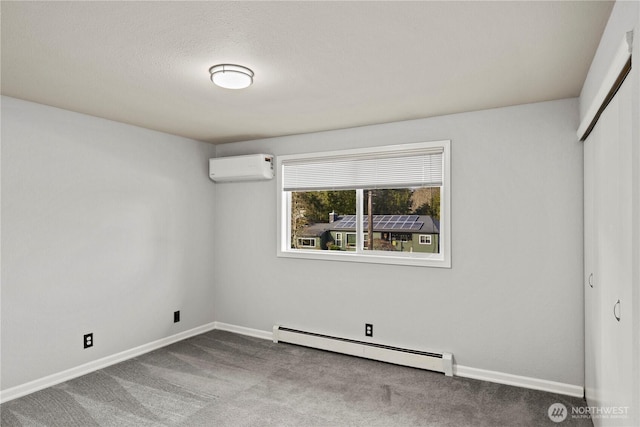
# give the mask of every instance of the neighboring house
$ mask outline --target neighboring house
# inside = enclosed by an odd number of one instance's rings
[[[439,221],[429,216],[423,215],[373,215],[373,228],[374,250],[381,250],[411,252],[439,253]],[[342,217],[338,217],[332,214],[329,223],[318,223],[307,226],[297,235],[297,249],[306,249],[355,250],[356,242],[356,215],[346,215]],[[365,249],[368,245],[368,217],[364,216],[363,222]]]
[[[295,240],[297,240],[295,248],[300,249],[327,249],[328,234],[330,223],[317,223],[304,227],[298,235]]]

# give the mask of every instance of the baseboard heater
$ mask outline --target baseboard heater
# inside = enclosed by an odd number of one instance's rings
[[[441,372],[448,376],[453,376],[452,363],[452,353],[429,352],[396,347],[320,334],[276,325],[273,329],[273,341],[299,345],[314,348],[360,357],[411,367]]]

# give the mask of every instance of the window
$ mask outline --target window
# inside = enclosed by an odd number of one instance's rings
[[[442,267],[450,267],[450,141],[432,142],[307,154],[281,156],[277,157],[278,199],[278,256],[347,261]],[[316,246],[316,237],[320,244]]]
[[[308,247],[315,248],[316,246],[316,239],[314,238],[299,238],[297,239],[298,243],[298,247]]]
[[[392,238],[394,241],[407,242],[411,240],[411,236],[413,236],[409,233],[392,233]]]
[[[420,235],[419,238],[419,243],[422,245],[431,245],[432,243],[431,235]]]
[[[356,234],[354,233],[346,233],[346,244],[347,248],[355,248],[356,246]]]

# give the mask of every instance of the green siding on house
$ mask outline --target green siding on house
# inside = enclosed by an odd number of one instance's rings
[[[374,215],[373,249],[379,251],[392,251],[426,253],[439,253],[439,222],[429,216],[407,215]],[[308,249],[356,251],[355,215],[347,215],[325,223],[317,223],[307,226],[297,237],[297,249]],[[367,240],[368,236],[365,232],[365,250],[367,247]],[[366,227],[366,221],[363,221],[362,225]],[[375,227],[379,227],[377,231]]]
[[[439,252],[439,234],[411,233],[374,232],[373,234],[375,249],[380,250],[392,250],[406,252],[435,253]],[[355,232],[345,232],[327,231],[326,242],[333,247],[330,249],[341,250],[355,250]],[[420,236],[429,236],[431,244],[420,244]],[[338,234],[341,234],[341,238],[338,238]]]
[[[439,253],[439,234],[432,234],[414,233],[412,237],[412,243],[415,252],[432,253]],[[431,244],[420,244],[420,236],[431,236]]]

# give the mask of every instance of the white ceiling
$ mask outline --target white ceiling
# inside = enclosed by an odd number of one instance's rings
[[[578,96],[613,4],[595,1],[507,2],[269,2],[1,2],[1,94],[214,143],[219,143],[396,121]],[[254,85],[242,92],[217,88],[210,82],[208,68],[218,63],[238,63],[255,71]]]

